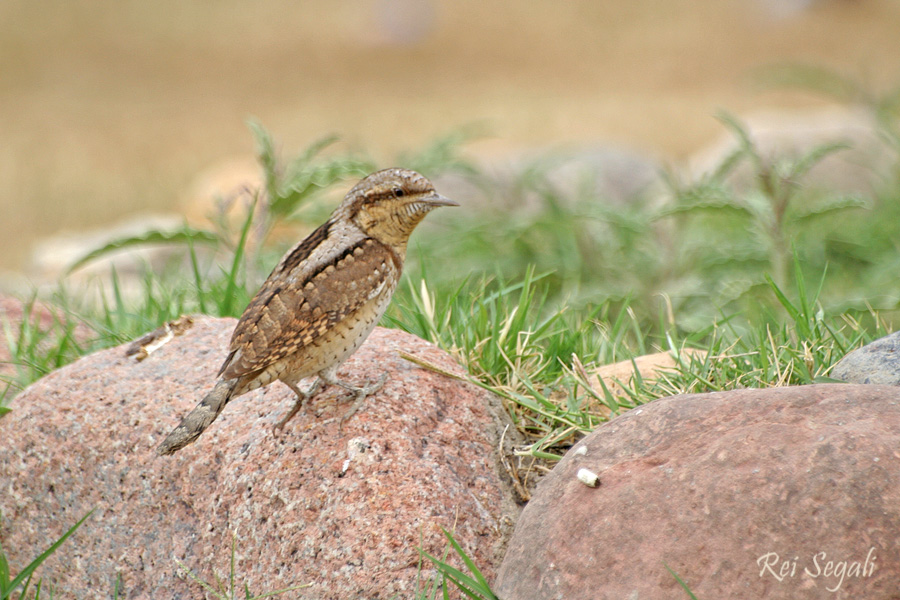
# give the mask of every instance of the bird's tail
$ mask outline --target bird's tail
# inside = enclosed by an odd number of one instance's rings
[[[202,433],[217,417],[230,399],[237,383],[238,378],[226,380],[220,380],[211,392],[206,395],[203,399],[166,438],[155,451],[160,455],[170,455],[196,440]]]

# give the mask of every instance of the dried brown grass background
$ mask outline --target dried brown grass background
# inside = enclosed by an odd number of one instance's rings
[[[177,209],[192,178],[202,169],[237,155],[250,155],[254,143],[243,122],[250,115],[260,118],[290,153],[328,133],[340,134],[346,147],[364,149],[386,164],[398,150],[413,148],[465,123],[485,122],[496,136],[471,146],[473,152],[492,157],[522,147],[599,142],[630,146],[669,160],[685,156],[722,131],[711,115],[720,107],[739,112],[757,107],[818,105],[822,101],[809,94],[761,92],[752,87],[750,73],[762,65],[788,60],[835,68],[864,79],[876,90],[900,82],[900,3],[896,0],[820,0],[799,14],[778,18],[759,0],[636,0],[628,2],[507,0],[377,1],[330,0],[249,2],[221,1],[3,0],[0,11],[0,267],[22,268],[32,240],[62,229],[95,226],[135,212]],[[397,4],[414,18],[389,17]],[[768,6],[784,6],[791,0],[770,0]]]

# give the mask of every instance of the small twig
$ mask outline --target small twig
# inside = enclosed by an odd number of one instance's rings
[[[125,352],[126,356],[133,356],[137,361],[141,361],[145,359],[153,352],[157,350],[173,339],[173,337],[181,335],[193,326],[193,317],[188,315],[184,315],[175,320],[167,322],[153,331],[136,340],[129,345]]]
[[[508,423],[502,432],[498,447],[501,463],[509,476],[517,493],[523,501],[527,502],[530,498],[530,495],[521,482],[518,476],[518,472],[512,468],[504,451],[504,442],[506,433],[509,428]]]
[[[401,358],[410,362],[422,368],[459,381],[468,381],[468,379],[450,372],[426,360],[401,350],[397,352]]]

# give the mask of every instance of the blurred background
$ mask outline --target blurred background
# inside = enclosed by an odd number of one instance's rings
[[[2,0],[0,10],[0,269],[28,273],[34,267],[34,243],[59,233],[98,227],[138,214],[191,213],[204,177],[252,165],[255,143],[245,122],[254,116],[273,134],[278,151],[290,157],[324,135],[337,134],[342,151],[363,153],[379,166],[391,166],[402,151],[423,146],[437,137],[474,124],[488,134],[466,145],[466,154],[486,163],[525,151],[575,144],[622,148],[667,165],[684,165],[723,135],[723,126],[713,116],[720,108],[741,115],[762,109],[820,110],[829,100],[805,90],[777,90],[761,85],[769,69],[792,62],[813,65],[845,74],[876,94],[900,83],[900,2],[891,0],[634,0],[627,2],[507,0],[215,1]]]

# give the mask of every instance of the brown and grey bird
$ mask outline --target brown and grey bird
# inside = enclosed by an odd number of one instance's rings
[[[357,400],[344,418],[352,415],[366,397],[380,390],[388,373],[378,380],[358,387],[337,378],[337,368],[359,348],[383,315],[400,279],[408,240],[418,223],[434,208],[459,205],[437,193],[429,180],[416,172],[395,168],[374,172],[354,186],[328,220],[283,257],[245,310],[232,335],[227,356],[218,374],[219,382],[157,448],[157,454],[169,455],[198,439],[231,399],[279,379],[298,396],[292,410],[274,427],[282,428],[324,383],[343,387],[353,393]],[[298,387],[301,380],[317,375],[315,382],[305,391]]]

